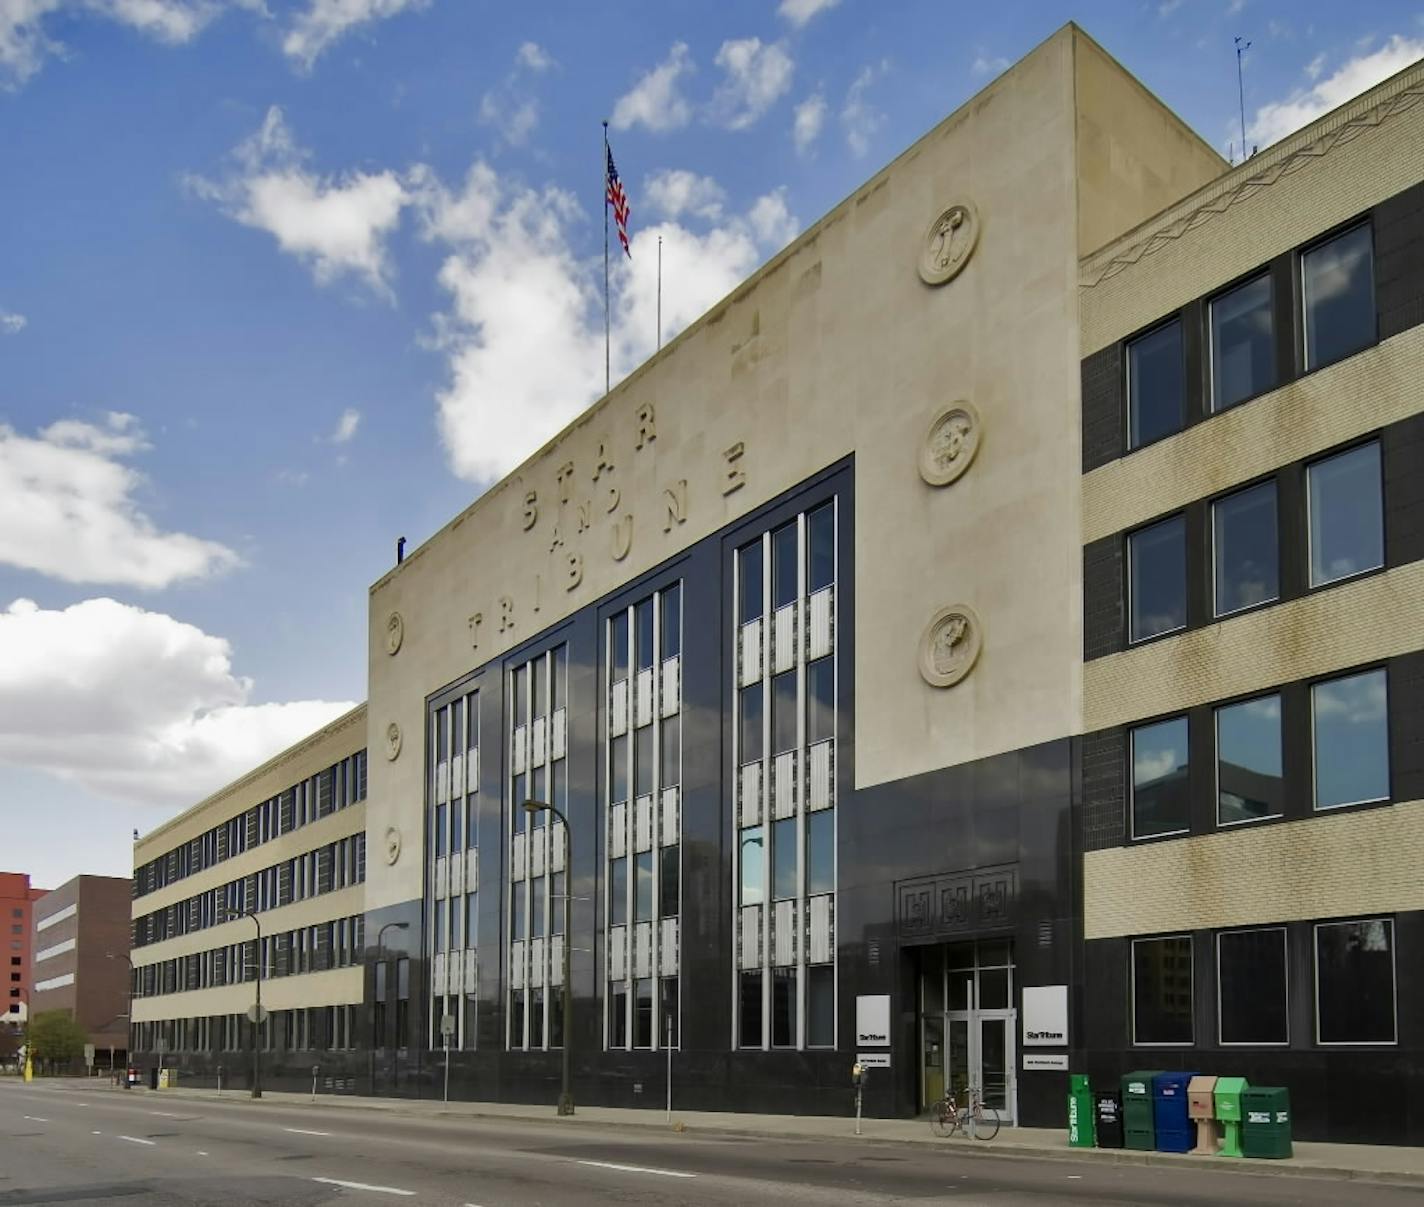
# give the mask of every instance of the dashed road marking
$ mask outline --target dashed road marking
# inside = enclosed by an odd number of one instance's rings
[[[203,1156],[207,1156],[210,1154],[204,1150],[196,1150],[196,1155]]]
[[[284,1127],[283,1130],[290,1133],[323,1137],[329,1137],[331,1133],[323,1131],[289,1127]]]
[[[416,1191],[403,1189],[321,1177],[312,1177],[313,1182],[351,1189],[409,1197],[415,1197]]]
[[[697,1177],[694,1173],[597,1161],[585,1160],[579,1160],[580,1165],[604,1168],[618,1171],[651,1174],[689,1179]]]
[[[148,1139],[128,1136],[120,1134],[117,1138],[124,1141],[147,1146],[155,1146],[156,1142]]]
[[[145,1112],[151,1115],[177,1119],[178,1118],[186,1118],[178,1113],[156,1110]],[[196,1119],[201,1117],[192,1117]]]
[[[25,1115],[23,1117],[25,1120],[42,1122],[49,1122],[49,1119],[41,1117]]]

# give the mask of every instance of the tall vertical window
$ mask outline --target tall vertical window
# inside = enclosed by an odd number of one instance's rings
[[[1372,442],[1313,463],[1307,471],[1310,581],[1316,587],[1381,567],[1384,563],[1384,541],[1380,444]]]
[[[1317,1041],[1321,1044],[1394,1044],[1397,1038],[1393,920],[1386,918],[1316,924],[1314,930],[1316,1014]]]
[[[1224,825],[1253,821],[1280,815],[1283,807],[1283,782],[1280,696],[1274,694],[1216,708],[1218,823]]]
[[[1129,584],[1129,638],[1136,641],[1184,628],[1186,624],[1186,537],[1184,516],[1177,515],[1132,533],[1128,538]]]
[[[1212,390],[1212,408],[1220,411],[1272,388],[1276,381],[1271,279],[1268,274],[1263,274],[1211,300],[1210,315]]]
[[[1387,799],[1389,795],[1388,705],[1386,672],[1381,669],[1316,683],[1311,690],[1313,727],[1315,808],[1320,809]]]
[[[1224,932],[1217,935],[1219,1034],[1221,1044],[1285,1044],[1289,1042],[1289,1024],[1286,931],[1280,927]]]
[[[1193,1041],[1193,980],[1192,941],[1189,934],[1132,940],[1131,951],[1133,1042],[1139,1045],[1190,1045]]]
[[[1189,777],[1188,722],[1185,716],[1133,728],[1130,736],[1132,837],[1138,839],[1185,832],[1189,829]]]
[[[1174,320],[1127,344],[1128,424],[1128,445],[1134,449],[1181,430],[1185,422],[1185,366],[1181,322]]]
[[[1279,597],[1279,565],[1276,486],[1272,480],[1219,499],[1212,506],[1212,525],[1215,614],[1220,617]]]
[[[1372,231],[1366,222],[1303,253],[1301,263],[1306,369],[1313,369],[1327,365],[1374,343],[1377,337],[1373,269]]]

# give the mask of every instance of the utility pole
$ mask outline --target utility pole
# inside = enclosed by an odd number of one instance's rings
[[[571,1050],[573,1035],[571,973],[571,908],[573,877],[572,834],[568,819],[558,808],[548,803],[531,799],[523,802],[523,808],[531,815],[545,810],[564,825],[565,847],[565,888],[563,913],[562,976],[562,1012],[563,1016],[561,1090],[557,1111],[560,1116],[573,1115],[575,1110],[571,1084]]]
[[[1238,74],[1238,90],[1240,114],[1242,158],[1244,162],[1247,157],[1246,146],[1246,130],[1244,114],[1244,91],[1243,58],[1244,52],[1250,49],[1252,43],[1237,36],[1234,39],[1236,51]]]

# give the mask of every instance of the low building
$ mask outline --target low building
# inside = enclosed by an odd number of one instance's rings
[[[32,887],[27,873],[0,872],[0,933],[4,938],[6,978],[6,993],[0,1022],[23,1023],[29,1016],[31,995],[33,990],[32,937],[33,910],[35,903],[43,897],[47,890]]]

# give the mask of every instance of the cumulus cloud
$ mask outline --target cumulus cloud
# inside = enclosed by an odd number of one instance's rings
[[[349,442],[355,435],[361,419],[361,415],[359,411],[353,408],[347,408],[341,413],[331,439],[335,444],[343,444]]]
[[[666,131],[687,125],[691,118],[691,106],[681,92],[681,80],[695,70],[687,43],[677,42],[672,46],[666,59],[639,79],[631,90],[617,100],[610,122],[614,129],[627,129],[639,124],[652,131]]]
[[[308,153],[296,146],[279,107],[272,106],[259,130],[234,151],[234,168],[219,182],[192,176],[187,183],[197,195],[220,205],[228,216],[245,225],[271,233],[282,250],[309,264],[318,282],[325,284],[347,274],[356,275],[377,292],[389,297],[385,240],[398,225],[410,195],[401,179],[389,170],[376,173],[353,172],[338,176],[319,176],[305,165]]]
[[[1298,88],[1287,98],[1260,106],[1248,127],[1248,138],[1253,143],[1262,147],[1277,141],[1398,72],[1424,55],[1424,39],[1396,34],[1375,51],[1362,53],[1348,60],[1326,77],[1321,58],[1314,59],[1305,69],[1310,85]]]
[[[796,149],[801,154],[806,155],[814,145],[822,130],[827,112],[827,104],[823,95],[818,92],[806,98],[795,107],[793,121],[793,137]]]
[[[872,85],[888,70],[888,60],[866,66],[857,75],[848,90],[840,115],[848,146],[855,155],[864,156],[870,149],[872,140],[885,121],[884,114],[874,107],[867,98],[867,94]]]
[[[309,0],[306,8],[299,13],[283,39],[282,48],[287,56],[304,69],[309,69],[324,51],[356,27],[391,18],[405,11],[425,7],[429,0]]]
[[[527,41],[520,46],[516,56],[516,61],[518,65],[535,72],[543,72],[556,65],[555,61],[542,47],[531,41]]]
[[[558,65],[545,51],[533,42],[524,42],[516,54],[513,68],[498,85],[483,93],[478,112],[479,121],[496,129],[502,140],[512,145],[524,145],[539,123],[540,106],[529,85],[528,76],[543,73]]]
[[[15,335],[22,331],[28,324],[27,316],[17,313],[0,311],[0,334],[7,335]]]
[[[819,14],[835,7],[841,0],[781,0],[777,14],[796,28],[802,27]]]
[[[794,72],[794,63],[782,44],[764,44],[756,37],[724,41],[715,59],[716,64],[724,73],[724,79],[715,92],[711,107],[713,120],[729,129],[746,129],[756,123],[778,99],[789,90]]]
[[[645,180],[643,191],[649,205],[653,211],[674,220],[686,212],[711,221],[720,217],[726,197],[725,191],[713,178],[682,169],[659,171]]]
[[[141,475],[119,459],[148,447],[134,416],[111,412],[100,425],[72,419],[56,422],[30,438],[0,423],[0,513],[7,517],[0,527],[0,562],[74,583],[117,583],[151,589],[222,572],[238,564],[237,554],[218,543],[177,532],[161,532],[133,497],[144,481]]]
[[[147,805],[171,807],[193,803],[350,709],[350,702],[310,701],[253,704],[253,682],[233,673],[231,644],[170,616],[97,597],[60,610],[44,610],[31,600],[15,600],[0,615],[0,762],[51,773],[102,796]]]
[[[980,51],[971,64],[971,72],[975,77],[996,76],[1007,70],[1011,64],[1007,58],[1000,56],[992,56]]]

